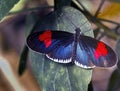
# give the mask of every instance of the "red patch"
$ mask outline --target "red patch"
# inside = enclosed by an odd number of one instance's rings
[[[51,44],[52,42],[52,32],[49,30],[46,31],[39,35],[39,40],[44,42],[44,43],[47,49]]]
[[[96,49],[94,53],[95,58],[98,59],[100,58],[98,57],[105,56],[108,54],[108,51],[105,44],[102,42],[98,42],[97,48]]]

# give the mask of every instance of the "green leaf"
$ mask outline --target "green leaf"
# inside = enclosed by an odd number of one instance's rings
[[[23,49],[23,50],[20,57],[18,70],[18,74],[21,76],[24,72],[26,68],[27,64],[27,59],[28,61],[27,57],[28,59],[28,47],[26,46],[26,42]],[[34,13],[30,13],[28,17],[27,15],[26,21],[26,25],[25,30],[26,30],[25,33],[25,37],[26,37],[33,31],[31,31],[33,28],[38,19],[38,15],[37,15]]]
[[[107,91],[119,91],[120,83],[120,69],[116,69],[112,74],[109,82],[108,89]]]
[[[30,51],[31,61],[30,61],[32,69],[33,72],[41,88],[41,91],[87,91],[88,85],[91,79],[92,71],[93,70],[89,70],[83,69],[75,65],[65,65],[56,63],[50,60],[43,55],[41,54],[35,53],[37,52]],[[39,22],[36,27],[35,27],[33,32],[42,31],[46,29],[49,29],[66,31],[74,33],[75,32],[74,30],[79,27],[82,30],[80,31],[86,35],[91,36],[93,37],[93,33],[90,24],[83,14],[77,10],[71,7],[63,7],[60,11],[59,9],[53,12],[44,17],[46,18],[40,21]]]
[[[22,75],[25,70],[27,66],[27,62],[28,54],[28,47],[26,46],[24,46],[24,48],[20,57],[20,60],[18,70],[18,74],[21,75]]]
[[[0,0],[0,20],[6,15],[8,14],[9,10],[11,10],[11,8],[20,0]]]

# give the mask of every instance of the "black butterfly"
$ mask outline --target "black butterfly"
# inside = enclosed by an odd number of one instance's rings
[[[68,63],[72,62],[79,66],[83,68],[94,68],[95,66],[102,67],[110,67],[115,65],[117,61],[117,58],[115,52],[108,46],[104,43],[100,41],[90,37],[86,36],[80,34],[80,29],[76,27],[75,34],[69,33],[70,32],[61,31],[47,30],[34,33],[28,36],[27,41],[27,45],[33,50],[40,53],[44,54],[50,59],[56,62],[61,63]]]

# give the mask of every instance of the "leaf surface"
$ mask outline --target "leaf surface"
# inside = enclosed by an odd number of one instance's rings
[[[43,55],[32,51],[30,52],[31,60],[32,61],[30,61],[33,72],[40,86],[42,91],[87,91],[88,85],[91,79],[92,70],[89,70],[83,69],[75,65],[65,65],[56,63],[50,60]],[[61,11],[57,10],[52,12],[46,16],[45,17],[44,19],[40,21],[40,23],[35,27],[33,32],[42,31],[46,29],[49,29],[66,31],[74,33],[77,26],[78,27],[79,27],[84,34],[93,37],[93,33],[90,24],[83,14],[77,10],[71,7],[65,7],[60,10]]]

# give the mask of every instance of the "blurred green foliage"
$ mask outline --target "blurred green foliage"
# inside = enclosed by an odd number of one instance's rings
[[[0,21],[5,15],[9,14],[8,13],[11,9],[19,0],[0,0]]]

